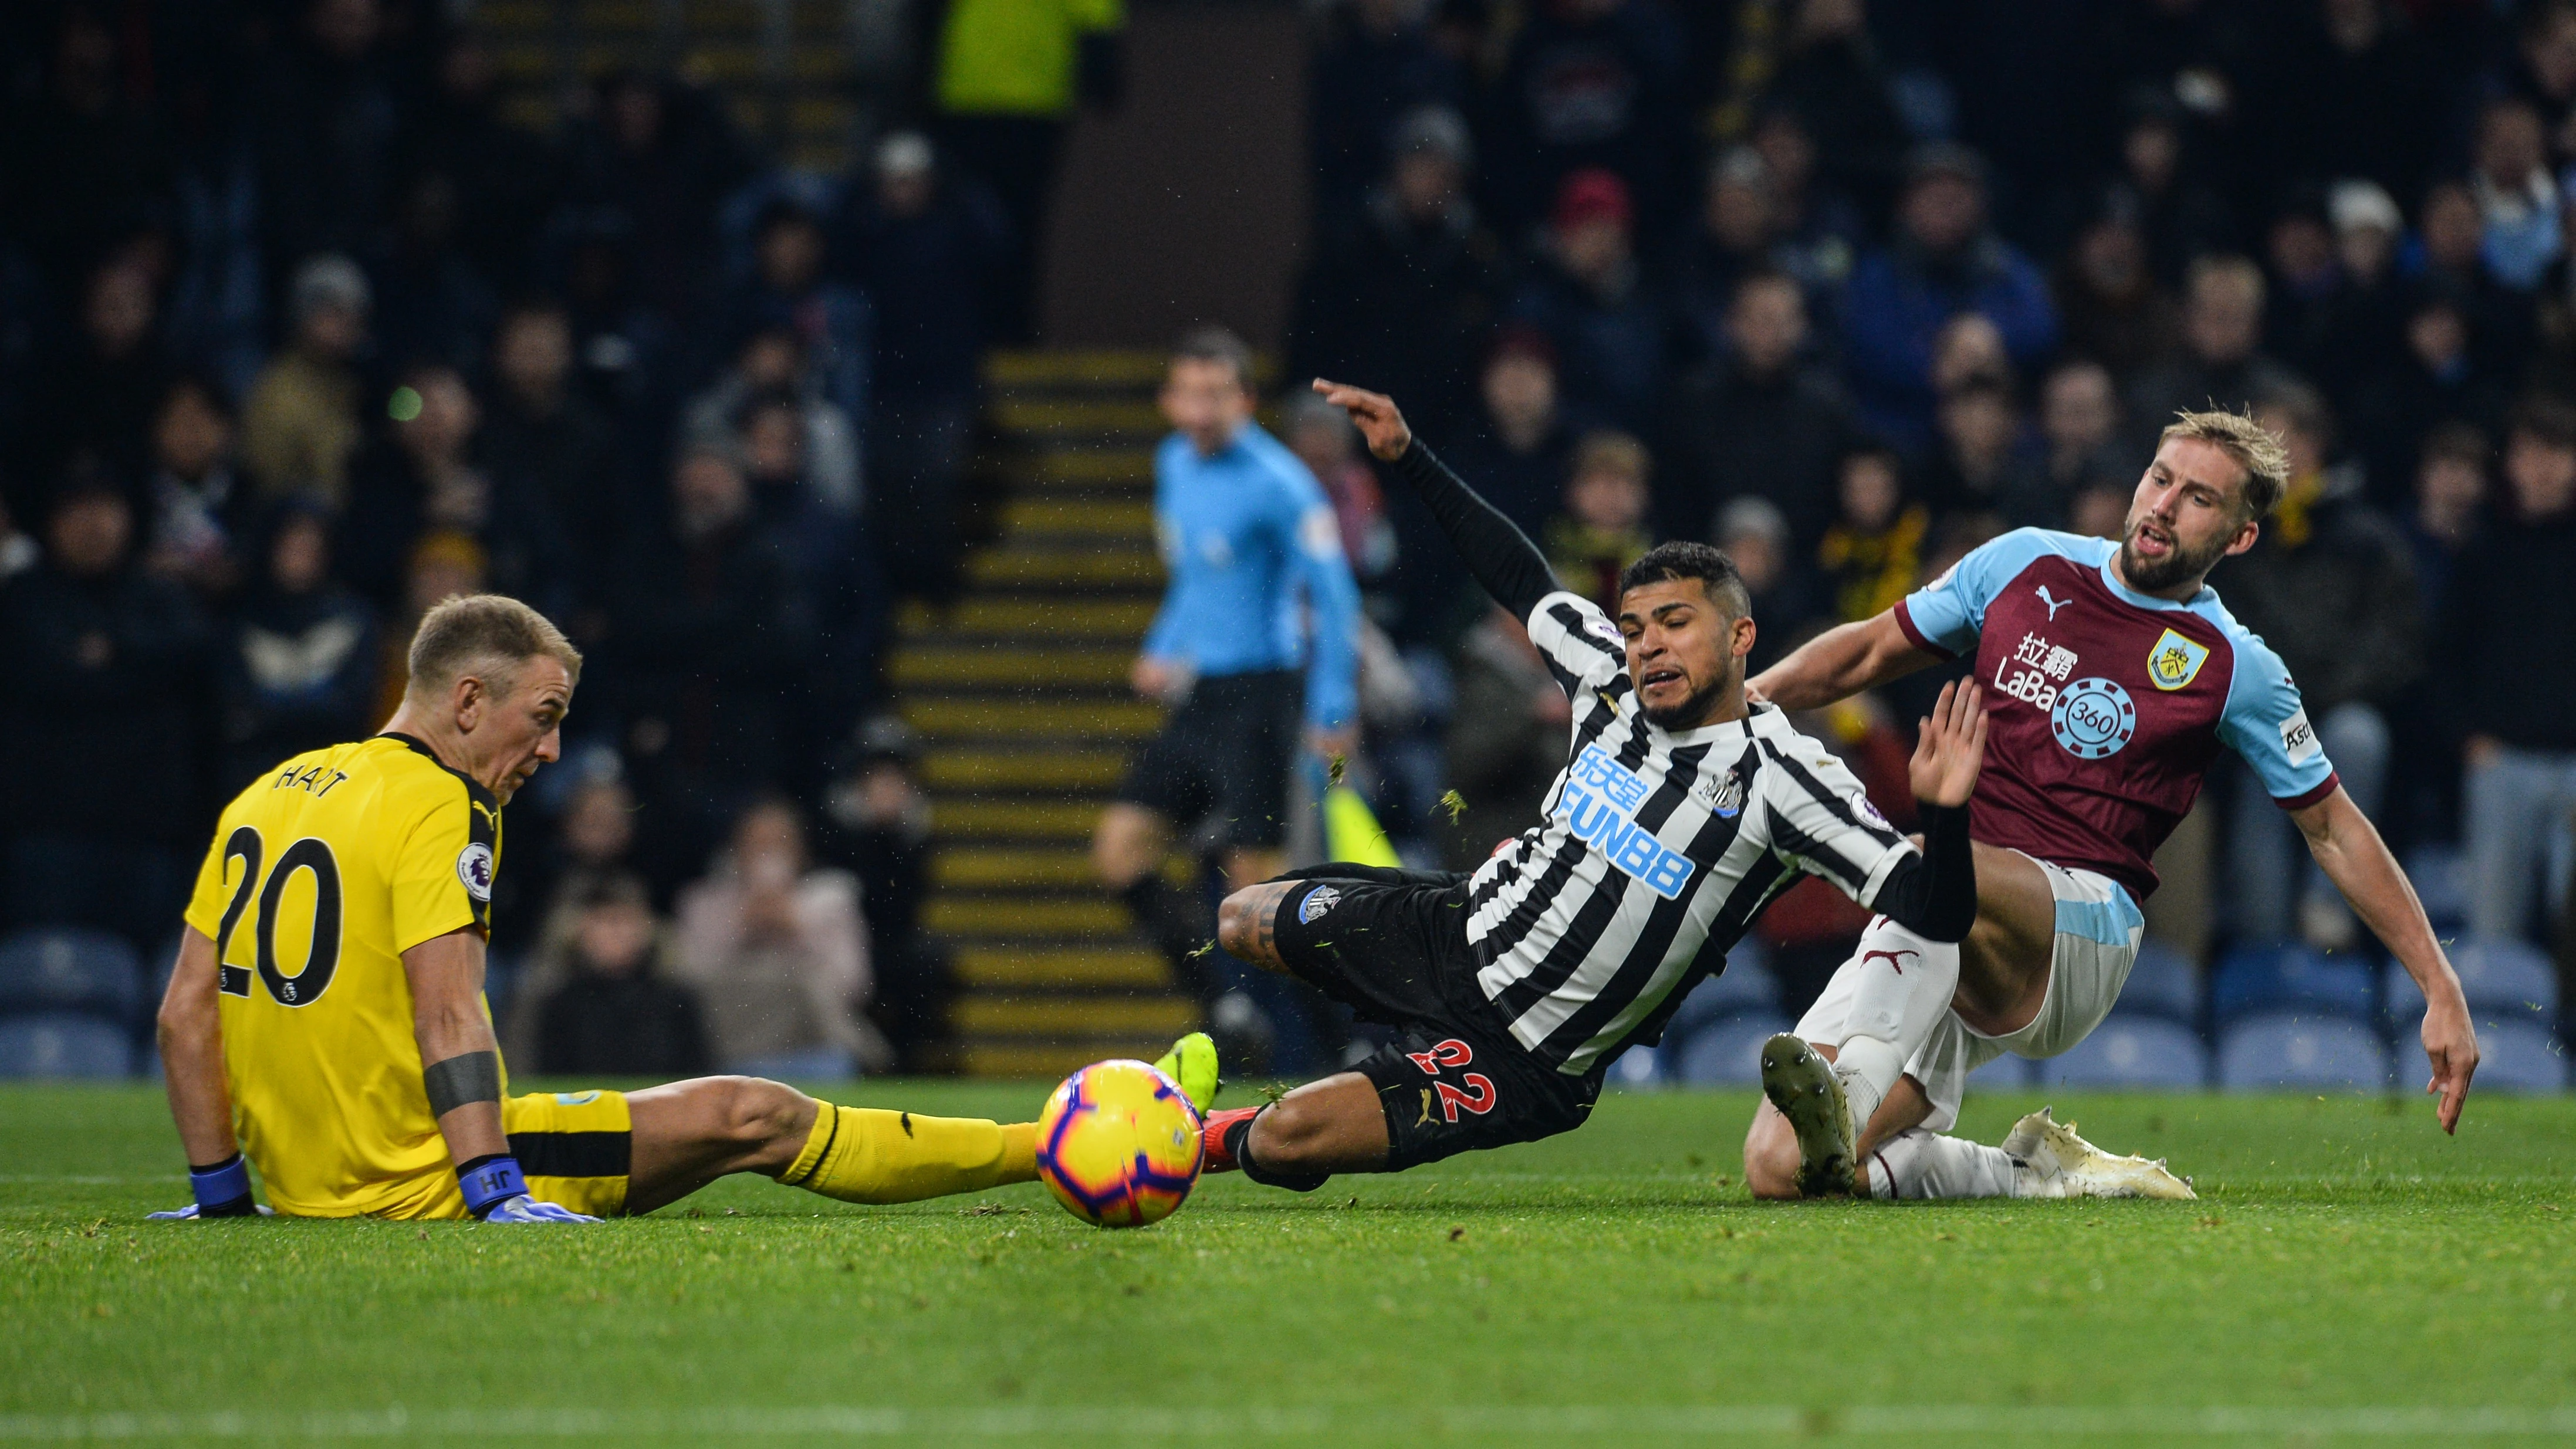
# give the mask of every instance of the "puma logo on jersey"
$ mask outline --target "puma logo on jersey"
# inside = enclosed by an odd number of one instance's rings
[[[1902,975],[1902,965],[1898,958],[1908,956],[1920,958],[1920,953],[1910,949],[1873,950],[1862,953],[1861,961],[1865,966],[1870,960],[1883,958],[1888,960],[1892,970]]]
[[[2048,608],[2049,618],[2052,622],[2055,614],[2067,601],[2055,599],[2046,586],[2042,585],[2035,589],[2037,596]]]

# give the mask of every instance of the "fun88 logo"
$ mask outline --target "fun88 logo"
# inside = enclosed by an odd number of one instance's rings
[[[1574,835],[1602,852],[1612,865],[1666,899],[1675,899],[1696,868],[1689,858],[1669,848],[1630,817],[1650,792],[1646,784],[1596,745],[1591,745],[1569,766],[1567,782],[1557,809]]]

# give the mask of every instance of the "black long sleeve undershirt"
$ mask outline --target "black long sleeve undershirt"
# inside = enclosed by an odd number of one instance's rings
[[[1962,941],[1976,920],[1977,908],[1975,869],[1967,806],[1943,806],[1917,801],[1924,834],[1923,854],[1898,861],[1883,883],[1870,908],[1934,941]]]
[[[1544,555],[1511,520],[1476,493],[1416,437],[1392,466],[1415,490],[1481,585],[1517,618],[1526,621],[1543,597],[1560,588]]]

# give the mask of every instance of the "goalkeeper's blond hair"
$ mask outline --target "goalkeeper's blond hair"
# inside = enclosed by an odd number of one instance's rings
[[[2182,411],[2160,434],[2159,445],[2177,438],[2206,442],[2218,448],[2245,471],[2242,498],[2249,519],[2261,520],[2278,504],[2290,475],[2290,460],[2281,439],[2247,414],[2214,409],[2205,411]]]
[[[514,598],[495,594],[450,596],[424,614],[408,650],[409,690],[435,696],[469,672],[488,680],[496,697],[514,692],[521,667],[535,657],[553,657],[562,663],[571,682],[577,685],[584,657],[559,629],[535,609]]]

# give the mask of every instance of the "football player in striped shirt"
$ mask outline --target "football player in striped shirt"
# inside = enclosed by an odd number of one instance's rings
[[[1556,583],[1540,550],[1418,443],[1388,397],[1319,381],[1315,388],[1354,418],[1373,452],[1415,487],[1480,582],[1526,626],[1573,705],[1568,759],[1537,822],[1470,876],[1328,864],[1232,893],[1222,907],[1219,939],[1237,957],[1305,981],[1401,1035],[1354,1069],[1305,1084],[1268,1106],[1210,1115],[1207,1161],[1273,1185],[1311,1191],[1333,1173],[1388,1171],[1566,1131],[1587,1119],[1608,1063],[1630,1044],[1655,1041],[1688,989],[1713,972],[1766,903],[1804,874],[1818,875],[1916,933],[1921,952],[1952,955],[1973,914],[1975,879],[1961,808],[1977,776],[1986,731],[1980,688],[1968,684],[1946,693],[1910,765],[1928,839],[1921,850],[1885,823],[1848,770],[1771,706],[1746,704],[1743,663],[1756,635],[1742,583],[1724,556],[1704,543],[1664,544],[1625,571],[1617,619]]]
[[[1993,703],[1993,748],[1972,799],[1980,920],[1960,952],[1923,959],[1895,992],[1879,992],[1892,942],[1875,924],[1796,1031],[1765,1048],[1766,1097],[1745,1144],[1748,1184],[1766,1197],[1851,1191],[1891,1198],[2062,1195],[2078,1190],[2184,1197],[2189,1189],[2149,1163],[2104,1157],[2042,1111],[2024,1119],[2000,1149],[1938,1135],[1954,1121],[1967,1072],[2001,1054],[2052,1057],[2078,1044],[2110,1011],[2138,953],[2155,849],[2188,812],[2222,748],[2240,755],[2302,831],[2318,864],[2408,972],[2429,1002],[2420,1033],[2443,1130],[2454,1130],[2479,1054],[2460,985],[2409,883],[2371,824],[2342,789],[2279,657],[2228,613],[2206,580],[2220,560],[2251,548],[2288,475],[2282,445],[2248,417],[2217,411],[2179,414],[2138,483],[2122,542],[2023,528],[1991,541],[1882,614],[1823,634],[1752,681],[1759,696],[1792,709],[1817,708],[1947,659],[1970,654]],[[1896,1017],[1878,1017],[1863,997],[1901,1002]],[[2069,1159],[2086,1162],[2096,1182],[2056,1171]]]

